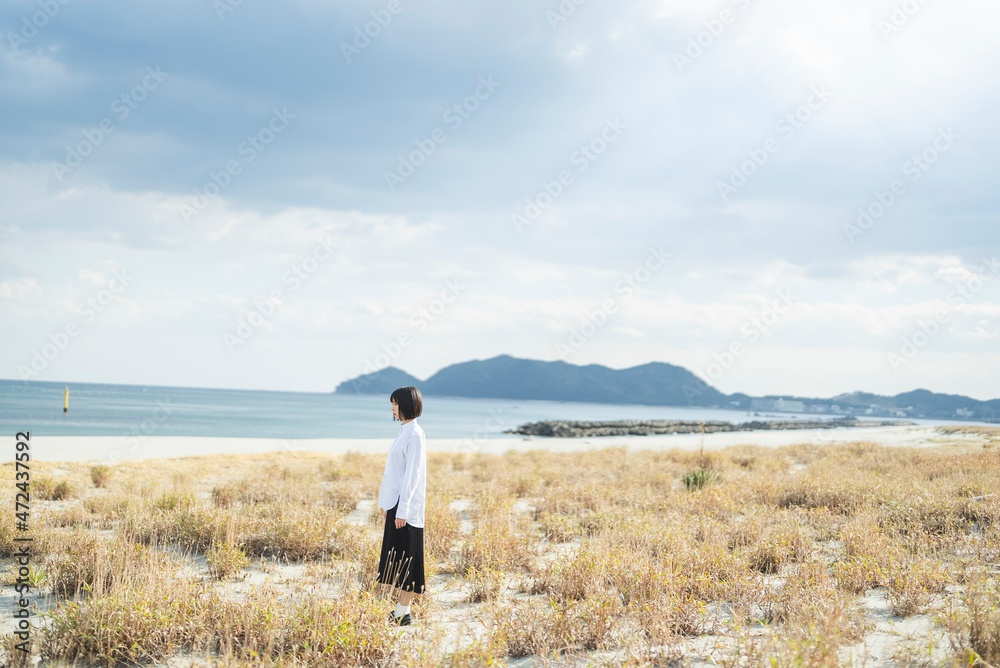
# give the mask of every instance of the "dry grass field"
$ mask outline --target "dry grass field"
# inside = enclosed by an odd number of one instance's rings
[[[414,626],[391,628],[385,617],[393,604],[374,582],[383,527],[373,507],[383,469],[384,455],[283,453],[126,462],[111,468],[82,463],[32,464],[34,653],[46,665],[338,665],[393,666],[579,665],[618,666],[716,665],[729,666],[1000,666],[1000,446],[1000,430],[983,430],[980,442],[903,449],[860,443],[838,446],[742,447],[708,453],[609,449],[560,454],[540,450],[502,455],[429,453],[425,543],[429,594],[413,602]],[[11,601],[16,573],[12,504],[0,518],[1,596]],[[20,663],[24,654],[12,651],[12,607],[2,606],[4,662]],[[13,467],[6,465],[3,479],[13,499]]]

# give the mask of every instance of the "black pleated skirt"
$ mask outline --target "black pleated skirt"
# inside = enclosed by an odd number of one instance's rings
[[[401,529],[395,529],[395,517],[398,504],[391,509],[387,510],[378,571],[378,582],[391,585],[422,595],[425,585],[423,537],[423,528],[413,527],[408,523]]]

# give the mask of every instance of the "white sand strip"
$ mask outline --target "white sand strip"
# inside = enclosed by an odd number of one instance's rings
[[[391,444],[391,439],[288,439],[152,436],[139,439],[118,437],[72,436],[37,436],[32,438],[32,458],[44,461],[95,461],[112,462],[124,459],[156,459],[227,453],[232,454],[256,454],[274,452],[304,451],[341,454],[351,451],[362,453],[385,453]],[[958,442],[974,445],[989,440],[982,436],[967,434],[943,435],[933,426],[853,428],[712,433],[704,436],[705,450],[720,449],[736,445],[751,445],[774,447],[806,443],[819,444],[865,441],[887,446],[910,447],[929,447]],[[567,452],[624,446],[629,449],[669,449],[698,450],[702,441],[702,434],[672,434],[668,435],[579,438],[502,437],[483,439],[436,439],[428,435],[427,446],[430,451],[500,454],[513,450],[543,449],[556,452]]]

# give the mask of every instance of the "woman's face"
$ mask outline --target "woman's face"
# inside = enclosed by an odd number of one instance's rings
[[[392,401],[391,404],[393,419],[396,420],[400,420],[399,413],[398,404],[394,401]]]

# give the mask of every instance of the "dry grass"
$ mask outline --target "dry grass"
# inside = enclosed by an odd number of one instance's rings
[[[539,601],[515,601],[494,609],[488,624],[490,636],[499,640],[505,648],[508,656],[518,658],[534,654],[543,655],[580,650],[599,650],[623,646],[623,640],[620,625],[622,604],[613,597],[595,597],[584,600],[559,603]]]
[[[691,659],[697,642],[711,637],[713,660],[724,665],[834,666],[873,629],[861,599],[874,590],[884,592],[889,615],[938,617],[951,645],[946,661],[997,665],[1000,659],[997,565],[1000,560],[1000,453],[995,449],[902,450],[860,443],[842,446],[744,447],[705,454],[610,448],[566,455],[534,450],[501,456],[429,453],[425,548],[428,582],[448,576],[461,583],[461,594],[450,601],[421,596],[412,608],[419,625],[401,635],[384,621],[390,605],[375,582],[382,527],[368,516],[353,524],[344,517],[359,501],[376,497],[385,455],[332,457],[295,453],[122,463],[108,470],[82,463],[40,464],[33,495],[34,553],[46,577],[40,584],[57,599],[35,639],[35,650],[45,661],[107,665],[163,661],[183,653],[226,664],[420,666],[494,666],[516,657],[604,654],[607,665],[659,665]],[[480,631],[456,646],[444,642],[439,620],[456,605]],[[0,518],[0,556],[10,564],[16,528],[4,514]],[[470,498],[472,527],[464,532],[449,503]],[[924,657],[899,645],[894,660],[903,665],[927,665]],[[12,468],[3,468],[12,489]]]
[[[537,542],[537,536],[528,518],[513,512],[513,499],[499,494],[494,491],[477,496],[474,506],[476,525],[471,535],[464,540],[458,555],[456,573],[467,574],[474,569],[481,572],[491,570],[520,570],[530,567]]]
[[[71,480],[63,479],[57,479],[53,477],[42,475],[32,480],[30,492],[32,497],[41,500],[64,500],[76,496],[78,490]]]
[[[937,428],[941,433],[950,434],[958,433],[969,434],[984,435],[996,438],[1000,438],[1000,427],[994,427],[967,425],[950,425]]]
[[[100,464],[91,466],[89,470],[91,480],[94,486],[100,488],[106,487],[110,479],[113,470],[111,466]]]
[[[952,649],[960,657],[968,659],[967,665],[1000,665],[1000,586],[995,578],[989,579],[981,573],[976,573],[970,577],[967,587],[962,595],[965,605],[950,610],[947,620]]]

